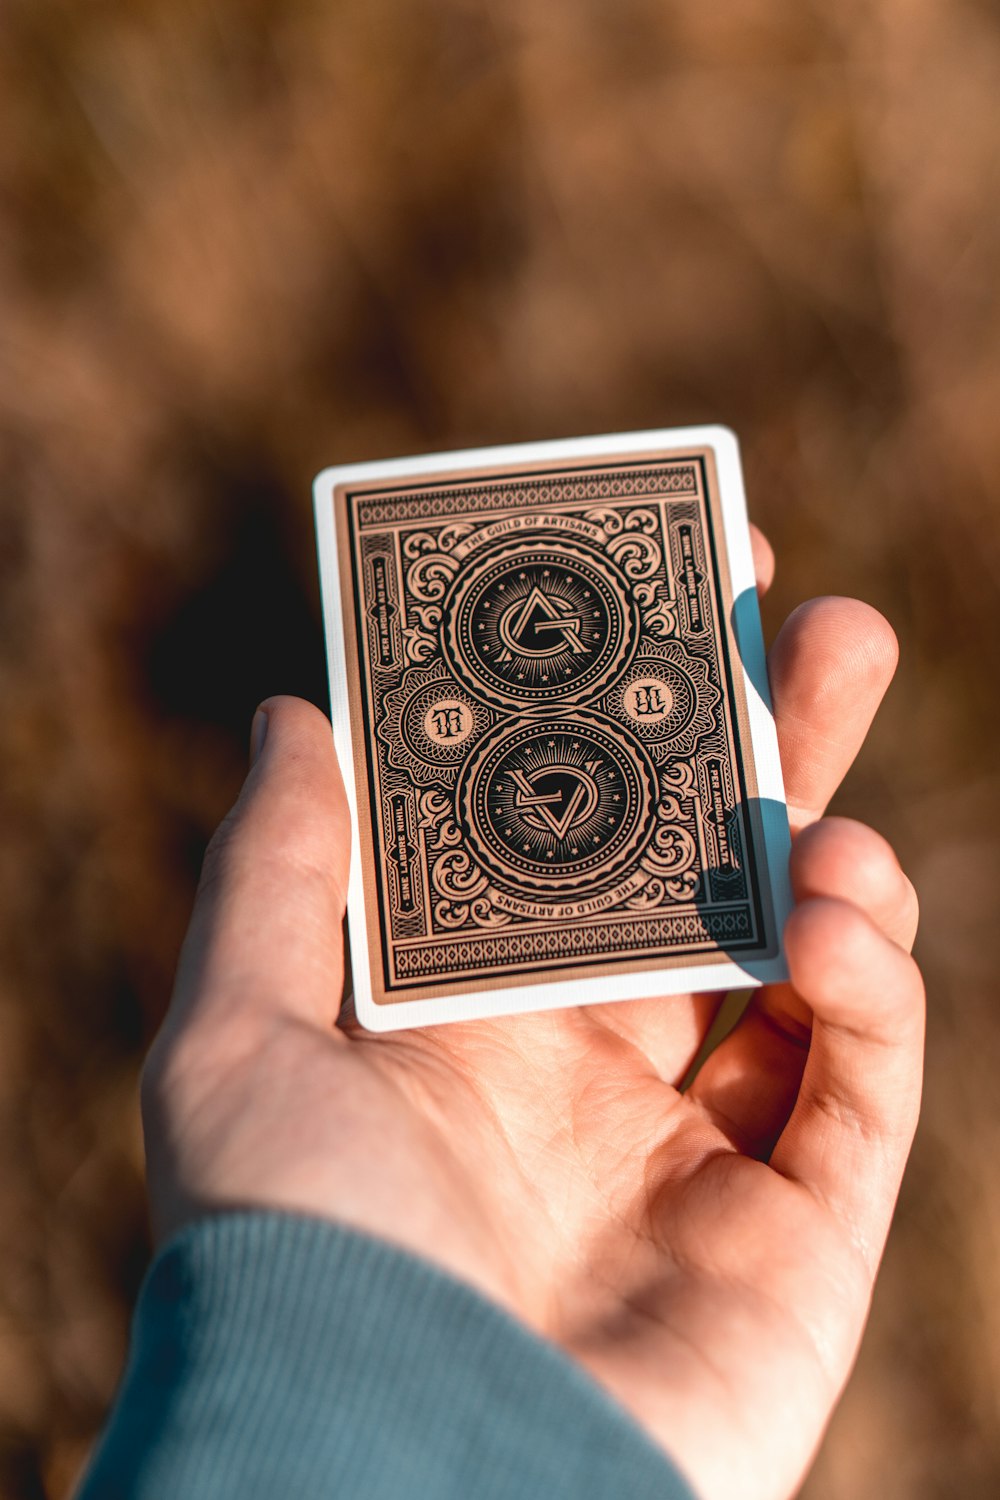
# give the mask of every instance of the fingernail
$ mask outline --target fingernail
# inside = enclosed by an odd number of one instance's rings
[[[269,715],[263,707],[259,707],[256,711],[252,722],[250,738],[250,764],[251,768],[255,765],[263,749],[268,729]]]

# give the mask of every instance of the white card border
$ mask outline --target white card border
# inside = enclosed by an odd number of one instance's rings
[[[788,978],[780,937],[793,903],[787,869],[790,841],[776,733],[767,685],[765,652],[758,614],[738,622],[738,643],[779,951],[773,958],[740,962],[730,957],[720,962],[623,973],[612,981],[605,975],[378,1005],[372,1000],[350,710],[346,686],[348,678],[333,499],[335,485],[397,480],[516,464],[549,463],[590,457],[615,458],[642,452],[669,455],[685,448],[710,448],[715,456],[722,518],[734,601],[756,586],[738,441],[725,426],[711,425],[554,440],[424,455],[325,468],[314,480],[314,495],[323,611],[328,657],[333,735],[351,814],[352,839],[348,903],[355,1013],[366,1029],[382,1032],[446,1022],[696,991],[749,988]]]

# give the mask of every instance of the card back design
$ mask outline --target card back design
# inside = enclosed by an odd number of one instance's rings
[[[735,657],[732,596],[713,449],[704,447],[679,454],[565,458],[561,462],[335,483],[329,500],[335,511],[346,658],[357,800],[372,999],[375,1006],[635,969],[774,957],[778,948],[742,669]]]

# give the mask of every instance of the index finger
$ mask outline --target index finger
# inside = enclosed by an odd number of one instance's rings
[[[830,596],[813,599],[798,607],[785,621],[767,657],[790,824],[794,833],[819,818],[855,759],[895,670],[899,651],[892,628],[878,611],[858,600]]]

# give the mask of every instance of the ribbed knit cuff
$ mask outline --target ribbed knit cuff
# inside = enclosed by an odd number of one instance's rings
[[[129,1362],[114,1410],[79,1494],[79,1500],[315,1500],[356,1495],[373,1500],[578,1500],[612,1496],[643,1500],[693,1500],[690,1490],[644,1433],[576,1365],[480,1295],[430,1265],[379,1241],[320,1220],[275,1213],[233,1213],[203,1219],[180,1233],[153,1262],[137,1303]]]

